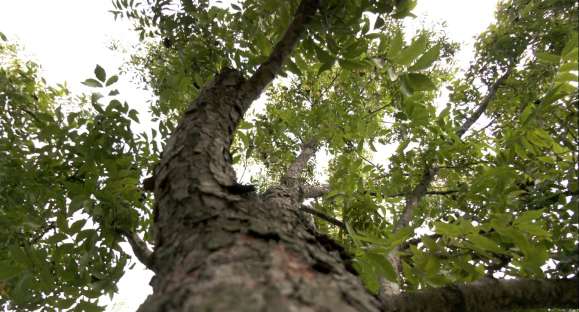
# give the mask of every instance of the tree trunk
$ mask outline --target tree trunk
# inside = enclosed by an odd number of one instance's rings
[[[365,289],[353,270],[348,256],[343,248],[326,236],[315,233],[299,215],[300,195],[297,187],[285,185],[276,187],[259,196],[249,188],[236,184],[235,175],[230,163],[229,147],[234,129],[249,106],[245,80],[235,70],[225,70],[206,86],[191,106],[167,143],[154,178],[154,187],[156,199],[154,225],[156,246],[151,263],[157,273],[152,281],[153,293],[140,308],[140,312],[151,311],[379,311],[379,301]]]

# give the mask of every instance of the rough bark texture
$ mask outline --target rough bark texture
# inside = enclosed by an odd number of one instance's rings
[[[282,186],[270,190],[260,197],[253,193],[234,194],[228,190],[236,184],[228,150],[234,127],[242,116],[245,98],[240,92],[245,81],[236,71],[226,70],[205,87],[192,105],[168,142],[155,176],[156,211],[155,216],[156,248],[153,254],[153,265],[158,272],[152,283],[154,292],[138,311],[379,311],[379,302],[367,292],[349,265],[349,258],[341,247],[325,236],[317,235],[306,226],[300,217],[299,190]]]

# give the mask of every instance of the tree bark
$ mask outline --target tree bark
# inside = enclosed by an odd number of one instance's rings
[[[306,226],[299,214],[299,188],[281,186],[271,189],[261,197],[253,193],[235,194],[228,190],[236,184],[228,150],[234,128],[239,121],[247,104],[242,92],[245,81],[236,71],[226,70],[202,89],[198,99],[192,104],[167,144],[154,178],[154,189],[156,201],[154,225],[156,241],[151,263],[157,273],[151,283],[154,291],[138,311],[295,311],[379,311],[379,301],[368,293],[354,273],[348,256],[343,248],[325,236],[317,234]]]

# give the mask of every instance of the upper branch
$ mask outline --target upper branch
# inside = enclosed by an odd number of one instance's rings
[[[438,173],[439,168],[428,163],[418,183],[414,188],[406,197],[406,201],[405,206],[400,217],[394,225],[393,233],[409,225],[415,211],[422,199],[428,193],[428,188]],[[491,101],[495,98],[497,90],[501,86],[511,73],[512,66],[490,87],[486,96],[484,97],[476,111],[470,116],[456,132],[457,137],[461,137],[480,117],[484,113]],[[401,272],[401,266],[400,259],[397,255],[399,248],[397,247],[390,252],[388,256],[398,274]],[[391,282],[385,282],[382,286],[381,296],[392,294],[399,293],[399,288]]]
[[[392,311],[403,312],[407,311],[440,312],[470,311],[474,312],[491,311],[509,311],[517,309],[564,308],[579,308],[578,279],[546,280],[520,279],[503,280],[485,279],[468,284],[456,285],[440,288],[433,288],[386,297],[384,303],[384,311]]]
[[[318,142],[316,139],[312,139],[307,142],[301,146],[302,148],[301,152],[290,166],[285,174],[282,179],[282,183],[286,183],[290,181],[295,181],[299,176],[305,167],[307,163],[315,153],[317,149]]]
[[[427,192],[428,187],[437,174],[439,168],[430,166],[425,169],[425,170],[419,182],[410,194],[406,197],[406,204],[402,214],[394,229],[397,230],[408,225],[411,219],[413,212]],[[477,109],[462,125],[456,132],[457,137],[462,137],[475,122],[480,118],[487,108],[490,103],[495,97],[498,89],[510,75],[512,71],[512,67],[509,67],[505,73],[499,78],[493,84],[489,89],[487,95],[482,100]]]
[[[406,200],[405,207],[398,221],[394,226],[394,232],[404,227],[409,225],[412,215],[415,209],[418,205],[423,197],[427,194],[428,187],[438,172],[438,168],[427,168],[423,174],[419,183],[413,190],[413,191],[406,196]]]
[[[480,117],[485,111],[490,103],[495,97],[498,89],[510,75],[512,72],[513,68],[509,67],[505,73],[499,78],[495,82],[489,89],[487,95],[483,99],[480,104],[478,108],[462,125],[457,131],[456,134],[458,137],[462,137],[468,130]]]
[[[319,7],[319,0],[302,0],[296,12],[292,21],[286,30],[282,38],[274,47],[271,54],[265,62],[261,64],[254,74],[248,81],[246,85],[247,96],[252,100],[257,98],[263,90],[275,77],[281,69],[284,63],[297,45],[301,36],[305,32],[305,28]]]

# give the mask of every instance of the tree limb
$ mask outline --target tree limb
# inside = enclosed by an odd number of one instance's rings
[[[326,194],[330,191],[329,186],[329,185],[325,184],[327,185],[318,185],[320,186],[312,185],[306,185],[301,187],[302,193],[303,198],[316,198],[321,197]]]
[[[302,186],[302,190],[303,198],[315,198],[322,197],[330,191],[330,188],[328,184],[321,185],[306,185]],[[394,193],[390,194],[386,194],[374,192],[368,192],[366,191],[362,194],[367,194],[371,196],[376,196],[380,195],[384,198],[405,197],[411,193],[406,192]],[[437,195],[442,196],[454,194],[461,192],[460,190],[435,190],[431,191],[426,191],[425,195]]]
[[[456,134],[458,137],[462,137],[468,130],[480,117],[483,114],[490,103],[495,97],[498,89],[510,75],[512,73],[513,67],[509,67],[505,73],[499,78],[495,82],[489,89],[488,93],[483,99],[479,105],[478,109],[467,119],[457,131]]]
[[[153,271],[156,271],[153,265],[152,260],[152,251],[148,247],[145,241],[140,238],[136,233],[128,231],[119,231],[125,238],[131,247],[134,254],[139,261],[149,269]]]
[[[408,226],[416,209],[427,192],[428,188],[438,173],[439,168],[431,165],[427,165],[419,182],[407,196],[405,206],[399,219],[394,225],[393,232],[395,232],[402,228]],[[480,103],[478,108],[462,125],[455,133],[460,139],[473,124],[477,121],[487,108],[490,103],[495,97],[498,89],[510,75],[513,68],[509,67],[505,73],[499,78],[495,82],[489,89],[487,94]],[[397,273],[400,274],[401,270],[400,258],[397,255],[399,248],[395,248],[387,255]],[[386,289],[393,289],[393,292],[385,294],[381,292],[380,296],[399,293],[399,288],[395,287],[394,283],[387,281],[383,281],[382,286]]]
[[[408,311],[437,312],[448,312],[469,311],[473,312],[502,311],[510,311],[516,309],[565,308],[571,309],[579,307],[579,288],[578,279],[549,280],[517,279],[505,280],[485,279],[470,283],[450,286],[441,288],[434,288],[417,291],[394,296],[389,296],[384,299],[384,311],[391,311],[404,312]]]
[[[262,63],[253,75],[247,82],[245,91],[251,100],[256,99],[261,94],[263,90],[275,77],[278,74],[286,60],[293,51],[297,45],[301,36],[305,31],[305,26],[309,23],[319,6],[319,0],[302,0],[294,15],[294,17],[280,41],[273,47],[272,52],[264,63]]]
[[[326,214],[315,209],[310,208],[302,205],[301,208],[302,210],[322,219],[334,225],[339,227],[344,230],[346,230],[346,227],[344,223]]]
[[[317,149],[318,142],[316,139],[312,139],[307,142],[301,146],[303,151],[299,154],[296,158],[292,164],[290,165],[285,174],[282,178],[282,182],[295,181],[299,176],[305,167],[307,163],[315,153]]]
[[[398,221],[394,226],[393,231],[395,232],[404,227],[408,226],[412,217],[414,211],[420,202],[422,198],[426,195],[428,187],[438,172],[438,167],[432,168],[427,168],[424,172],[418,185],[406,196],[406,200],[405,207]]]
[[[407,199],[406,205],[399,220],[395,225],[394,229],[395,231],[408,225],[415,208],[416,208],[427,191],[427,188],[438,173],[438,168],[429,168],[427,167],[422,176],[419,183],[409,195]],[[510,75],[512,71],[512,67],[510,67],[500,78],[496,80],[494,84],[490,87],[488,92],[481,102],[478,108],[462,125],[456,132],[456,136],[460,137],[479,119],[495,96],[498,89]]]

